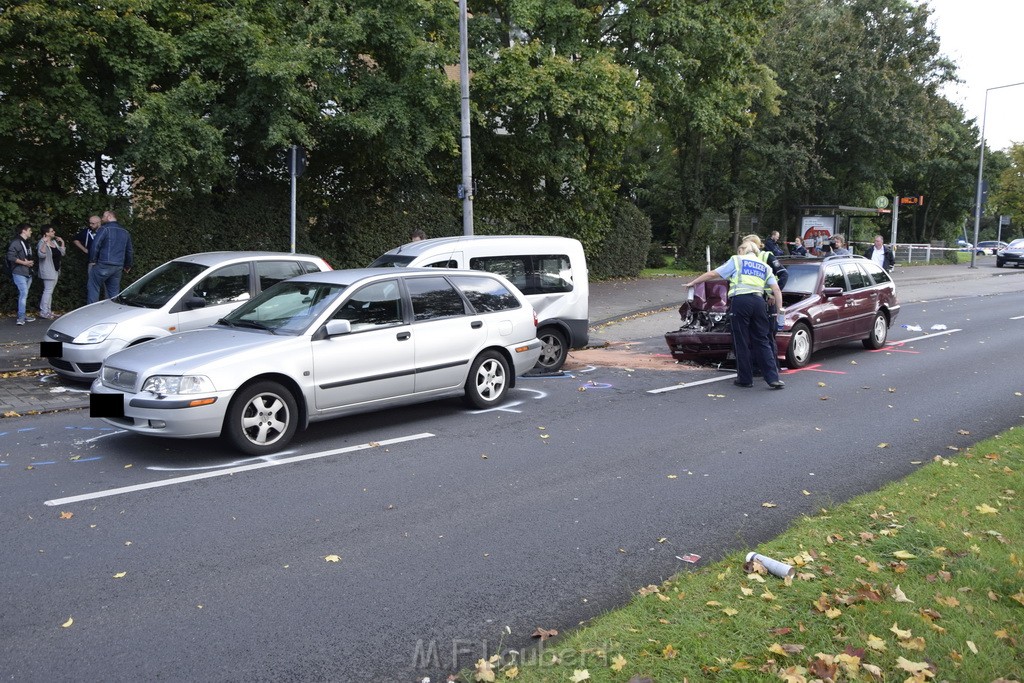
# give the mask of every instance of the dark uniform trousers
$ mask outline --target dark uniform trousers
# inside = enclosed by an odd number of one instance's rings
[[[755,361],[762,370],[766,382],[770,384],[779,380],[779,374],[771,342],[769,340],[769,322],[766,304],[762,295],[753,293],[734,296],[730,301],[732,318],[731,325],[733,344],[737,365],[737,381],[744,384],[751,384],[753,380],[753,365]]]

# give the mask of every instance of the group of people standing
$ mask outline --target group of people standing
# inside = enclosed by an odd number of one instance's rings
[[[27,312],[27,300],[33,277],[37,275],[44,282],[39,304],[39,317],[50,320],[56,317],[52,309],[52,299],[60,273],[62,261],[66,254],[66,246],[63,238],[57,236],[55,225],[46,225],[42,230],[42,236],[36,245],[31,244],[32,224],[22,223],[16,227],[14,237],[8,245],[6,260],[13,281],[18,291],[17,325],[23,325],[36,319]],[[73,241],[74,246],[88,257],[87,304],[99,301],[101,290],[105,290],[106,297],[111,298],[119,295],[121,275],[132,267],[134,257],[131,236],[118,221],[113,211],[106,211],[101,215],[90,216],[88,226],[81,229]]]

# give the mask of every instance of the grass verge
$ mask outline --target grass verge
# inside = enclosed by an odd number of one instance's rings
[[[1024,677],[1024,476],[1024,428],[1016,428],[945,459],[939,455],[911,476],[812,517],[801,518],[779,537],[755,550],[794,565],[795,575],[784,580],[766,573],[759,565],[744,567],[745,553],[736,553],[709,567],[677,575],[661,585],[644,587],[627,606],[599,617],[579,631],[542,642],[535,651],[478,662],[476,670],[463,673],[462,680],[657,682],[666,681],[1014,681]]]

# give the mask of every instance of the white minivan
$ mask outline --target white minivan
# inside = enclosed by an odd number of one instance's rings
[[[408,243],[386,253],[373,262],[370,267],[434,267],[481,270],[500,274],[509,280],[525,295],[536,311],[539,323],[537,336],[542,341],[542,351],[536,367],[549,372],[559,371],[565,361],[570,348],[584,348],[589,340],[589,286],[587,266],[582,245],[577,239],[553,236],[518,235],[514,236],[470,236],[427,239]]]

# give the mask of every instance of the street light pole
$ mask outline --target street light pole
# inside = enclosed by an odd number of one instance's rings
[[[971,250],[971,255],[970,268],[976,268],[976,246],[979,240],[980,222],[982,209],[981,205],[983,178],[984,152],[985,150],[985,127],[987,115],[987,103],[988,93],[993,90],[1008,88],[1024,85],[1024,81],[1016,83],[992,87],[985,90],[985,94],[981,130],[979,165],[976,193],[975,220],[974,231],[974,241]]]
[[[462,174],[463,230],[465,236],[472,236],[474,232],[473,217],[473,185],[471,151],[470,123],[469,80],[468,55],[468,27],[467,0],[459,0],[460,66],[461,108],[461,140]]]

